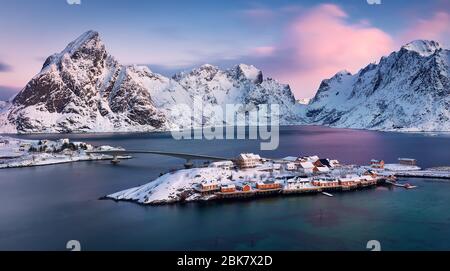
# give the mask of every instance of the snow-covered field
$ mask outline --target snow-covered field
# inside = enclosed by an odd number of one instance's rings
[[[90,154],[86,151],[99,150],[111,150],[116,148],[108,146],[95,147],[91,145],[81,142],[71,142],[67,139],[63,139],[58,141],[40,140],[25,140],[8,137],[0,137],[0,169],[22,167],[39,166],[56,164],[83,161],[106,160],[110,160],[113,158],[109,155],[97,154]]]

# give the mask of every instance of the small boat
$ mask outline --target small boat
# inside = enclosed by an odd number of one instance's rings
[[[328,196],[329,197],[333,197],[333,195],[329,193],[326,192],[322,192],[322,194]]]

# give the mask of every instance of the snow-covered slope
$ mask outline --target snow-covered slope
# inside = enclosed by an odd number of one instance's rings
[[[450,131],[450,92],[449,69],[450,51],[442,48],[437,42],[432,41],[418,40],[403,46],[399,51],[382,58],[379,64],[371,64],[353,75],[345,71],[341,71],[331,78],[323,81],[316,95],[304,112],[312,124],[364,129],[414,131]]]
[[[0,101],[0,113],[5,107],[6,109],[6,107],[8,103],[5,101]]]
[[[211,65],[205,65],[190,72],[178,74],[171,79],[155,73],[145,66],[122,66],[107,51],[97,32],[88,31],[72,42],[61,52],[50,56],[45,62],[42,69],[25,87],[0,114],[0,132],[38,133],[47,132],[96,132],[168,130],[177,127],[180,120],[175,121],[170,113],[174,105],[185,104],[192,107],[194,98],[198,97],[206,103],[224,105],[224,103],[244,103],[252,105],[263,103],[280,103],[284,123],[297,121],[297,108],[289,86],[281,84],[271,79],[264,79],[261,71],[252,66],[240,65],[224,72]],[[191,118],[181,119],[181,122],[188,122]],[[205,124],[203,120],[193,125]],[[207,124],[216,124],[214,119]]]
[[[244,104],[249,110],[255,105],[266,104],[270,105],[275,103],[279,105],[281,119],[280,120],[282,124],[292,124],[300,121],[298,112],[299,108],[289,86],[280,83],[270,78],[264,79],[262,72],[253,66],[241,64],[227,70],[223,71],[212,65],[207,64],[189,72],[185,72],[177,74],[173,77],[189,94],[191,99],[200,98],[205,106],[206,104],[220,106],[225,111],[225,104]],[[217,123],[212,116],[211,121],[206,121],[206,124],[213,124]]]

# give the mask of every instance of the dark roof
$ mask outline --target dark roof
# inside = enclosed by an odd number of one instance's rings
[[[320,163],[325,166],[330,167],[331,167],[329,160],[330,159],[319,159]]]

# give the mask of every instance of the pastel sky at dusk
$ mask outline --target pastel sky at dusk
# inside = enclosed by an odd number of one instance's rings
[[[450,47],[450,0],[382,0],[382,5],[369,5],[366,0],[325,1],[263,0],[246,1],[240,0],[215,1],[205,0],[164,1],[120,0],[82,0],[80,5],[69,5],[66,0],[1,0],[0,13],[0,99],[6,99],[22,88],[40,69],[46,57],[63,49],[71,41],[90,28],[99,32],[109,52],[124,64],[144,64],[154,71],[169,76],[178,71],[190,69],[207,62],[225,69],[239,63],[252,64],[263,70],[264,74],[290,85],[297,98],[313,97],[321,81],[344,69],[355,72],[372,62],[378,62],[380,57],[398,49],[404,44],[415,39],[431,39],[439,41],[444,47]]]

